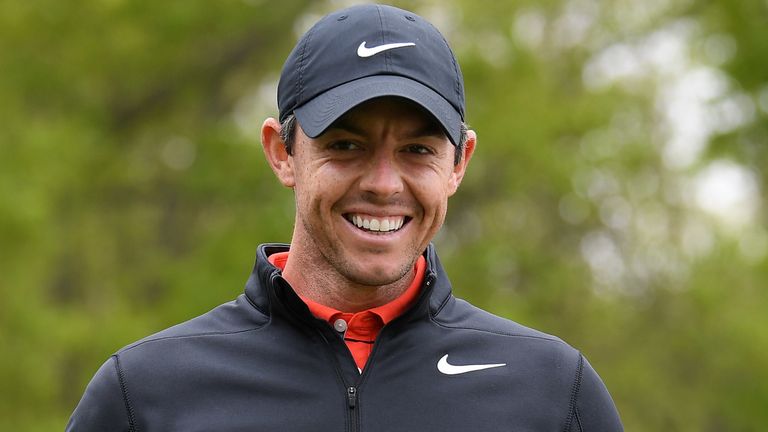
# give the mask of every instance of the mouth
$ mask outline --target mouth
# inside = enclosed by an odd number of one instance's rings
[[[345,219],[357,228],[365,232],[384,234],[396,232],[403,228],[412,218],[405,216],[396,216],[374,217],[369,215],[348,213],[343,215]]]

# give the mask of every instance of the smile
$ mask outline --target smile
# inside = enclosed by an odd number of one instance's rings
[[[371,232],[378,232],[385,233],[399,231],[408,221],[405,216],[374,217],[369,215],[345,214],[344,217],[359,229]]]

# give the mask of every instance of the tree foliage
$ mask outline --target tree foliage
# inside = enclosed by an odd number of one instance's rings
[[[583,351],[607,382],[628,430],[759,430],[768,420],[768,322],[766,205],[761,194],[768,186],[768,102],[766,5],[753,0],[672,0],[661,2],[566,0],[555,2],[413,1],[394,2],[431,19],[446,35],[459,56],[466,81],[469,124],[479,133],[479,146],[459,193],[452,200],[446,225],[435,241],[458,295],[496,313],[559,336]],[[62,428],[92,374],[112,352],[140,337],[196,315],[238,295],[247,277],[257,243],[289,240],[293,215],[292,195],[275,181],[260,152],[258,132],[262,118],[276,114],[274,89],[280,66],[301,31],[340,2],[289,1],[276,4],[255,0],[208,3],[168,1],[157,4],[116,0],[69,2],[0,2],[0,347],[0,430],[39,431]]]

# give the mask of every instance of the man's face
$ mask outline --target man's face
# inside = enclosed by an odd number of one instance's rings
[[[298,126],[292,159],[296,205],[296,224],[291,252],[305,253],[317,267],[312,272],[332,272],[355,285],[380,286],[394,283],[408,275],[418,257],[425,249],[444,221],[448,199],[456,190],[466,167],[466,160],[454,166],[454,148],[436,121],[416,105],[401,98],[388,97],[376,99],[360,105],[343,116],[318,138],[308,138]]]

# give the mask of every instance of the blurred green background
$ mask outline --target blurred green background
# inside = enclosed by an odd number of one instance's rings
[[[444,32],[461,60],[467,87],[468,121],[479,134],[479,147],[436,243],[459,296],[503,316],[559,336],[584,352],[609,386],[628,431],[758,431],[768,423],[768,235],[764,195],[768,157],[768,2],[757,0],[566,0],[548,1],[416,0],[394,2],[429,18]],[[350,2],[229,0],[215,2],[98,0],[73,1],[0,1],[0,431],[61,431],[94,371],[112,352],[136,339],[209,310],[241,293],[259,242],[289,241],[293,212],[292,194],[277,183],[262,156],[258,131],[264,117],[276,114],[275,89],[280,66],[301,32],[323,14]]]

